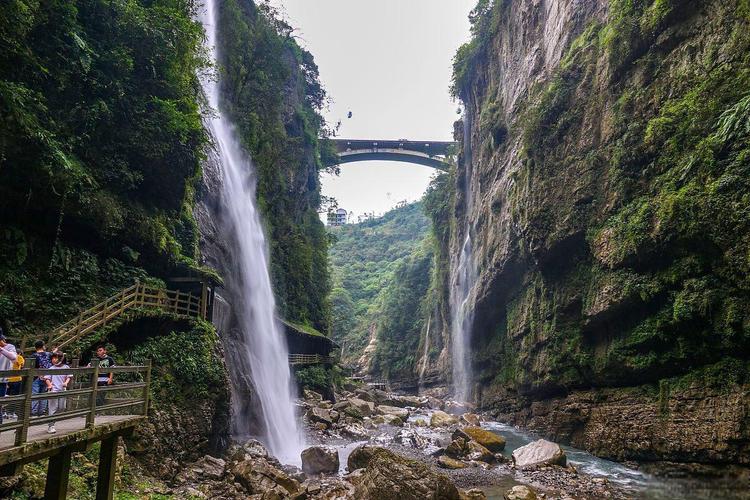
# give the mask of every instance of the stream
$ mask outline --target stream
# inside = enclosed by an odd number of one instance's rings
[[[573,466],[584,480],[603,478],[619,493],[614,498],[629,498],[649,500],[680,500],[684,499],[707,500],[724,499],[731,500],[750,499],[750,493],[741,481],[724,480],[711,478],[666,478],[647,473],[620,463],[600,458],[582,450],[567,446],[562,446],[567,456],[568,464]],[[340,458],[340,475],[346,474],[347,457],[358,445],[367,444],[387,447],[398,453],[423,461],[430,461],[430,455],[449,439],[450,430],[445,428],[435,429],[415,425],[418,419],[429,420],[432,410],[414,410],[404,427],[381,426],[374,430],[369,441],[356,441],[338,440],[325,443],[338,449]],[[440,470],[452,477],[463,488],[477,487],[483,490],[489,500],[502,500],[505,492],[514,485],[527,484],[538,487],[535,483],[534,474],[502,466],[486,470],[471,468],[454,471]],[[502,454],[510,459],[514,450],[540,438],[531,433],[496,421],[483,421],[481,427],[500,435],[506,439],[506,445]],[[395,437],[404,431],[413,432],[424,438],[427,444],[421,449],[397,444]],[[559,489],[566,491],[564,481]],[[571,494],[576,498],[574,489]]]

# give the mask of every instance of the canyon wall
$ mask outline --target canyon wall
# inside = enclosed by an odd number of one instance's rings
[[[458,220],[449,225],[449,254],[457,256],[467,227],[474,232],[474,257],[478,275],[470,300],[476,310],[471,345],[476,400],[507,418],[604,455],[624,459],[748,463],[748,360],[750,352],[750,207],[748,174],[750,170],[750,8],[747,1],[635,0],[504,0],[479,3],[473,14],[473,38],[456,55],[454,91],[466,106],[465,134],[457,127],[464,151],[472,151],[472,162],[458,162],[453,209]],[[432,362],[432,374],[444,370],[445,349]],[[449,330],[444,323],[441,343],[448,344]]]

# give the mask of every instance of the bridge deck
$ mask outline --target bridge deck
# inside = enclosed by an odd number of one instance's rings
[[[96,417],[94,426],[86,428],[86,417],[72,418],[57,422],[55,426],[57,431],[54,435],[47,432],[48,424],[29,424],[26,442],[19,446],[15,445],[15,431],[6,431],[0,432],[0,466],[10,463],[19,461],[26,462],[35,460],[51,453],[58,449],[77,443],[84,443],[101,440],[103,436],[116,432],[122,432],[135,427],[145,419],[142,415],[104,415]]]

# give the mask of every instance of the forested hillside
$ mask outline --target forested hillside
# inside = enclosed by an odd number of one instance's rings
[[[428,239],[430,225],[420,202],[390,211],[380,218],[359,224],[328,229],[335,241],[330,250],[330,265],[333,284],[332,296],[332,336],[342,347],[345,364],[357,363],[373,335],[380,331],[385,339],[391,332],[411,343],[418,342],[422,319],[413,316],[408,318],[403,315],[406,310],[412,313],[418,308],[429,279],[431,252]]]

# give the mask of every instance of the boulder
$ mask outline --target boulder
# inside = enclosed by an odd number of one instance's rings
[[[427,396],[427,404],[428,408],[438,410],[442,410],[444,407],[444,401],[440,399],[431,396]]]
[[[458,423],[458,419],[454,416],[439,410],[436,410],[432,415],[430,419],[430,427],[445,427],[453,425]]]
[[[395,415],[383,415],[382,417],[385,424],[393,426],[403,426],[404,424],[404,419],[401,418]]]
[[[461,500],[486,500],[487,498],[485,493],[481,490],[476,488],[472,488],[461,493]]]
[[[455,458],[460,458],[466,455],[468,451],[467,440],[462,437],[456,437],[446,448],[445,453],[449,456]]]
[[[350,404],[359,410],[362,416],[370,416],[374,413],[375,405],[373,402],[367,401],[357,398],[351,398],[349,401]]]
[[[500,452],[505,448],[506,442],[504,438],[490,431],[477,427],[471,426],[473,427],[465,427],[459,430],[461,434],[477,442],[492,452],[496,453]]]
[[[465,413],[473,411],[475,408],[474,406],[468,403],[464,403],[453,401],[448,401],[445,405],[444,410],[449,413],[453,415],[461,415]]]
[[[347,468],[350,473],[358,469],[365,468],[376,452],[383,448],[376,446],[364,444],[357,447],[351,452],[347,460]]]
[[[405,446],[417,448],[424,448],[426,444],[425,439],[414,431],[406,429],[402,429],[396,434],[394,438],[394,442]]]
[[[460,422],[470,426],[479,427],[480,425],[480,419],[478,415],[471,413],[464,413],[460,418]]]
[[[539,465],[553,465],[566,466],[566,456],[564,452],[558,444],[542,439],[540,439],[517,449],[512,452],[512,459],[515,465],[521,468]]]
[[[467,444],[467,451],[465,455],[467,459],[481,462],[490,463],[494,462],[495,458],[493,453],[485,447],[473,440],[469,440]]]
[[[439,466],[443,468],[450,469],[460,469],[468,467],[463,461],[457,460],[446,455],[441,455],[437,461]]]
[[[243,444],[242,448],[244,452],[254,458],[268,458],[269,453],[263,444],[258,441],[254,439],[250,439]]]
[[[359,420],[363,419],[364,416],[360,410],[356,407],[352,405],[349,405],[343,409],[343,413],[352,418]]]
[[[427,407],[427,402],[421,398],[417,396],[406,396],[392,395],[382,402],[392,406],[405,408],[406,407],[423,408]]]
[[[339,430],[342,435],[354,440],[369,440],[370,437],[363,426],[358,424],[354,424],[350,425],[346,425]]]
[[[460,500],[459,491],[446,476],[434,472],[425,464],[402,457],[384,448],[376,448],[372,453],[365,470],[356,484],[353,497],[362,500],[379,500],[389,498],[397,498],[401,500],[421,500],[425,499],[444,500]]]
[[[355,393],[359,399],[366,401],[373,402],[374,402],[374,398],[372,394],[367,390],[363,388],[362,388],[355,390]]]
[[[294,497],[300,493],[300,483],[278,468],[270,464],[267,460],[260,458],[250,459],[237,463],[232,469],[235,480],[244,486],[250,494],[258,494],[263,495],[263,498],[283,498]]]
[[[304,400],[312,404],[316,404],[320,403],[324,399],[322,395],[314,391],[308,389],[304,389],[303,392]]]
[[[386,423],[384,416],[380,415],[376,415],[371,418],[371,421],[374,426],[383,425]]]
[[[377,412],[382,415],[392,415],[400,418],[405,421],[409,416],[410,412],[406,409],[392,406],[380,405],[375,408]]]
[[[519,485],[513,487],[504,494],[504,500],[537,500],[537,497],[533,489],[527,486],[523,485]]]
[[[337,450],[331,448],[320,446],[313,446],[306,449],[301,453],[302,465],[302,470],[307,474],[315,475],[320,474],[334,474],[338,472],[339,468],[339,455]]]
[[[329,410],[317,407],[313,407],[308,413],[308,417],[311,422],[325,424],[326,428],[332,427],[333,422]]]

